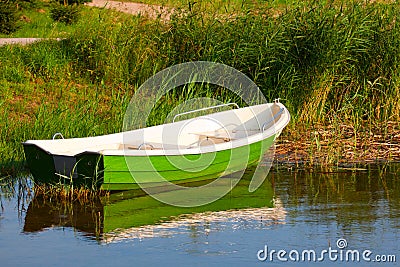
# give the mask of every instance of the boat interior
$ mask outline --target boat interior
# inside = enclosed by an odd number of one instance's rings
[[[212,146],[229,142],[265,132],[270,131],[274,134],[274,125],[282,116],[284,109],[283,105],[275,103],[266,104],[214,113],[210,115],[198,117],[173,123],[166,124],[108,135],[83,138],[26,141],[26,143],[32,143],[53,154],[66,155],[74,155],[85,152],[90,152],[101,153],[102,151],[119,150],[169,150],[197,148],[207,146]]]

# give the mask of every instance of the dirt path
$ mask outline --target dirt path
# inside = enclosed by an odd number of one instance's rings
[[[101,0],[94,0],[91,2],[85,4],[88,6],[103,8],[107,8],[134,15],[139,15],[139,14],[148,16],[151,18],[156,18],[160,16],[164,20],[168,20],[171,14],[172,10],[162,6],[158,5],[152,5],[140,3],[126,2],[115,1]]]
[[[0,46],[12,44],[18,44],[25,45],[40,41],[44,40],[48,40],[50,39],[49,38],[0,38]],[[61,40],[61,38],[50,38],[51,39],[56,40]]]

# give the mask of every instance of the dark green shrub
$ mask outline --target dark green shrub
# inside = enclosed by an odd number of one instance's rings
[[[51,14],[51,18],[55,21],[61,22],[69,25],[75,23],[79,18],[79,10],[77,6],[78,5],[66,5],[68,6],[61,5],[57,5],[52,8],[50,12]]]
[[[19,19],[17,15],[17,10],[16,5],[6,2],[1,1],[0,4],[0,33],[9,34],[16,31],[18,28],[18,21]]]

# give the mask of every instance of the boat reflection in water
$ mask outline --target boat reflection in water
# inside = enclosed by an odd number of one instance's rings
[[[279,223],[283,223],[285,218],[285,212],[279,200],[274,198],[274,192],[270,182],[267,178],[255,192],[249,192],[250,179],[255,169],[250,167],[245,173],[242,179],[228,194],[216,201],[203,206],[186,208],[173,206],[160,202],[148,195],[134,196],[128,191],[116,193],[87,203],[50,201],[40,197],[35,197],[30,204],[25,219],[24,232],[36,232],[53,227],[72,227],[90,237],[95,238],[102,242],[115,242],[128,239],[138,239],[172,235],[187,232],[195,226],[199,227],[208,235],[224,226],[237,228],[244,227],[256,227]],[[213,223],[219,224],[216,230],[212,228]],[[229,178],[220,178],[229,183]],[[168,194],[167,191],[159,194]]]

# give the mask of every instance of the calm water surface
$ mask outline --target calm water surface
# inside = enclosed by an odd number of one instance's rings
[[[276,168],[269,173],[268,179],[254,195],[247,192],[248,182],[241,182],[236,190],[218,202],[208,206],[194,209],[180,209],[161,204],[147,196],[133,198],[114,194],[108,199],[103,199],[90,203],[63,204],[49,199],[45,200],[28,196],[16,183],[14,194],[4,188],[1,197],[0,224],[0,266],[196,266],[307,266],[312,265],[329,266],[341,264],[348,266],[398,266],[400,261],[400,164],[392,164],[385,166],[369,166],[355,170],[343,169],[332,171],[309,171],[284,167]],[[281,251],[281,261],[276,253],[270,254],[272,250]],[[376,258],[392,262],[377,263]],[[315,261],[310,251],[316,252]],[[364,260],[362,255],[366,250],[367,256]],[[346,252],[351,251],[346,262]],[[360,255],[360,261],[352,253]]]

